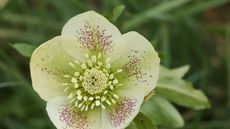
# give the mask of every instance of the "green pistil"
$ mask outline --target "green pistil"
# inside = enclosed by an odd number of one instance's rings
[[[102,71],[95,68],[91,68],[93,69],[87,69],[84,74],[83,79],[82,86],[85,90],[86,91],[90,94],[92,95],[97,94],[103,91],[107,86],[107,82],[108,78],[105,73],[102,72]]]
[[[119,97],[116,93],[116,89],[120,86],[122,86],[122,85],[116,77],[116,74],[122,72],[122,69],[118,69],[116,72],[112,73],[110,69],[111,65],[109,62],[111,58],[106,58],[108,59],[104,60],[101,58],[101,54],[100,52],[97,56],[95,55],[90,56],[87,54],[85,54],[86,62],[82,63],[78,62],[79,61],[74,61],[74,63],[70,62],[69,64],[71,67],[76,68],[76,66],[81,67],[81,72],[76,71],[73,76],[69,75],[64,75],[65,78],[68,78],[69,82],[62,84],[67,87],[65,88],[64,92],[66,92],[71,104],[82,111],[88,111],[89,109],[93,109],[100,106],[103,108],[105,108],[110,105],[115,104]]]

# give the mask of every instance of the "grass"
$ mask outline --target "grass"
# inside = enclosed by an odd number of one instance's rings
[[[21,56],[11,47],[10,43],[25,43],[38,45],[57,35],[60,35],[61,29],[63,25],[68,19],[77,14],[89,10],[95,10],[102,14],[106,14],[111,13],[113,8],[119,5],[125,5],[125,12],[120,16],[115,24],[124,33],[130,30],[135,30],[147,37],[153,44],[160,54],[163,65],[170,67],[175,67],[187,64],[191,65],[191,70],[185,77],[197,86],[195,87],[203,90],[209,97],[212,103],[212,109],[197,112],[178,107],[182,113],[186,121],[186,126],[182,129],[229,129],[230,113],[229,107],[230,103],[230,81],[229,28],[229,23],[230,17],[226,14],[230,13],[228,9],[230,4],[227,0],[165,0],[147,0],[144,2],[141,0],[100,0],[85,0],[87,1],[73,0],[10,0],[6,7],[0,10],[0,129],[54,129],[45,111],[45,104],[32,89],[31,86],[28,63],[29,59]],[[167,129],[163,126],[162,129]]]

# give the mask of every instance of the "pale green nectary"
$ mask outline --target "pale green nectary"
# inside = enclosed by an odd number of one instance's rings
[[[69,20],[62,29],[62,34],[44,43],[35,50],[31,58],[30,67],[31,71],[32,83],[34,89],[47,103],[46,109],[51,120],[58,129],[125,129],[138,113],[144,98],[156,87],[159,71],[159,58],[157,53],[149,42],[142,36],[136,32],[129,32],[122,35],[117,28],[102,16],[93,11],[89,11],[78,15]]]

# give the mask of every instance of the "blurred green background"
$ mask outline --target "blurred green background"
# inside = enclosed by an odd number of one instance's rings
[[[25,58],[12,48],[12,43],[25,43],[38,45],[60,34],[63,25],[68,19],[77,14],[89,10],[95,10],[102,14],[107,15],[111,13],[114,7],[121,5],[125,5],[125,10],[115,24],[120,29],[122,33],[132,30],[137,31],[149,39],[160,54],[163,65],[172,68],[187,64],[191,65],[191,68],[185,79],[193,82],[196,88],[203,90],[210,100],[212,104],[212,108],[201,111],[197,111],[177,106],[187,124],[181,129],[230,129],[230,21],[230,0],[87,0],[83,1],[77,0],[10,0],[4,5],[5,0],[0,0],[0,129],[55,129],[51,122],[50,122],[45,110],[45,104],[33,90],[31,86],[29,68],[29,58]],[[159,129],[171,129],[166,127],[162,127]]]

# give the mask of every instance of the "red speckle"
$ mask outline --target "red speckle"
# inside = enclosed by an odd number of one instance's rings
[[[64,123],[63,124],[62,128],[65,129],[71,128],[78,129],[89,129],[91,126],[91,122],[88,120],[87,119],[86,115],[81,114],[81,112],[77,112],[73,111],[70,107],[66,106],[65,106],[59,110],[59,120]]]
[[[134,76],[137,81],[141,83],[146,83],[147,85],[148,81],[149,80],[146,80],[147,73],[144,71],[142,69],[143,65],[142,67],[143,60],[146,60],[144,56],[145,51],[143,52],[138,51],[140,50],[131,50],[128,56],[129,62],[128,62],[124,65],[122,69],[123,69],[126,75],[126,77],[132,77]],[[137,84],[138,83],[134,84],[137,85]]]
[[[76,36],[78,40],[82,45],[85,48],[91,51],[97,50],[98,51],[103,52],[107,52],[113,47],[112,43],[113,41],[111,40],[112,36],[113,35],[106,35],[106,31],[105,29],[101,29],[100,26],[94,26],[90,25],[88,21],[86,21],[86,23],[83,28],[78,31],[77,32],[78,35]]]
[[[109,114],[109,121],[112,126],[116,128],[122,125],[123,124],[125,124],[125,122],[132,114],[133,112],[134,114],[135,108],[137,101],[136,99],[129,98],[125,98],[119,102],[116,106]]]

